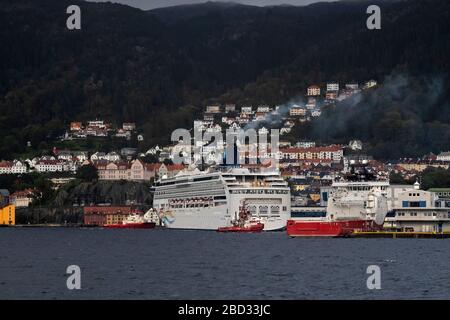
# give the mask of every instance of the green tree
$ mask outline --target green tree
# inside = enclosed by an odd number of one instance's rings
[[[78,169],[76,176],[77,178],[82,180],[86,182],[92,182],[98,180],[98,171],[96,167],[90,164],[82,166]]]

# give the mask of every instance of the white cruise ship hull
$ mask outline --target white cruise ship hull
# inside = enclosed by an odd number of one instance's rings
[[[177,209],[165,214],[165,218],[162,220],[166,228],[175,229],[185,229],[208,230],[218,230],[216,229],[227,225],[228,219],[225,218],[227,209],[226,205],[218,207],[204,208],[192,209],[194,208],[186,209]]]

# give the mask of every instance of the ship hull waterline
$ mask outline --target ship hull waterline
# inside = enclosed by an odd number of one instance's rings
[[[110,229],[152,229],[156,227],[156,223],[150,222],[146,223],[136,223],[118,224],[104,225],[103,228]]]
[[[372,221],[360,220],[334,221],[306,221],[288,220],[287,225],[287,234],[291,237],[350,237],[355,231],[366,232],[381,230],[381,227],[371,222]]]

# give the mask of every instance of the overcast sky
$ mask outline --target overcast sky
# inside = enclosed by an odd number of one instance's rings
[[[205,0],[90,0],[88,1],[101,2],[113,2],[125,4],[135,7],[147,10],[150,9],[169,6],[186,4],[206,2]],[[296,5],[305,5],[316,2],[332,1],[330,0],[271,0],[239,0],[232,2],[237,2],[245,4],[262,6],[271,5],[289,4]]]

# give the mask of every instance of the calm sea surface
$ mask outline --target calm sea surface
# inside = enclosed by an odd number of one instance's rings
[[[0,299],[275,299],[390,299],[425,298],[450,299],[450,239],[291,239],[284,233],[240,234],[221,234],[214,232],[162,230],[119,230],[52,228],[0,228]],[[66,286],[66,268],[70,265],[78,265],[81,269],[81,290],[68,290]],[[369,265],[378,265],[381,269],[381,290],[368,290],[366,284],[367,277],[366,270]]]

